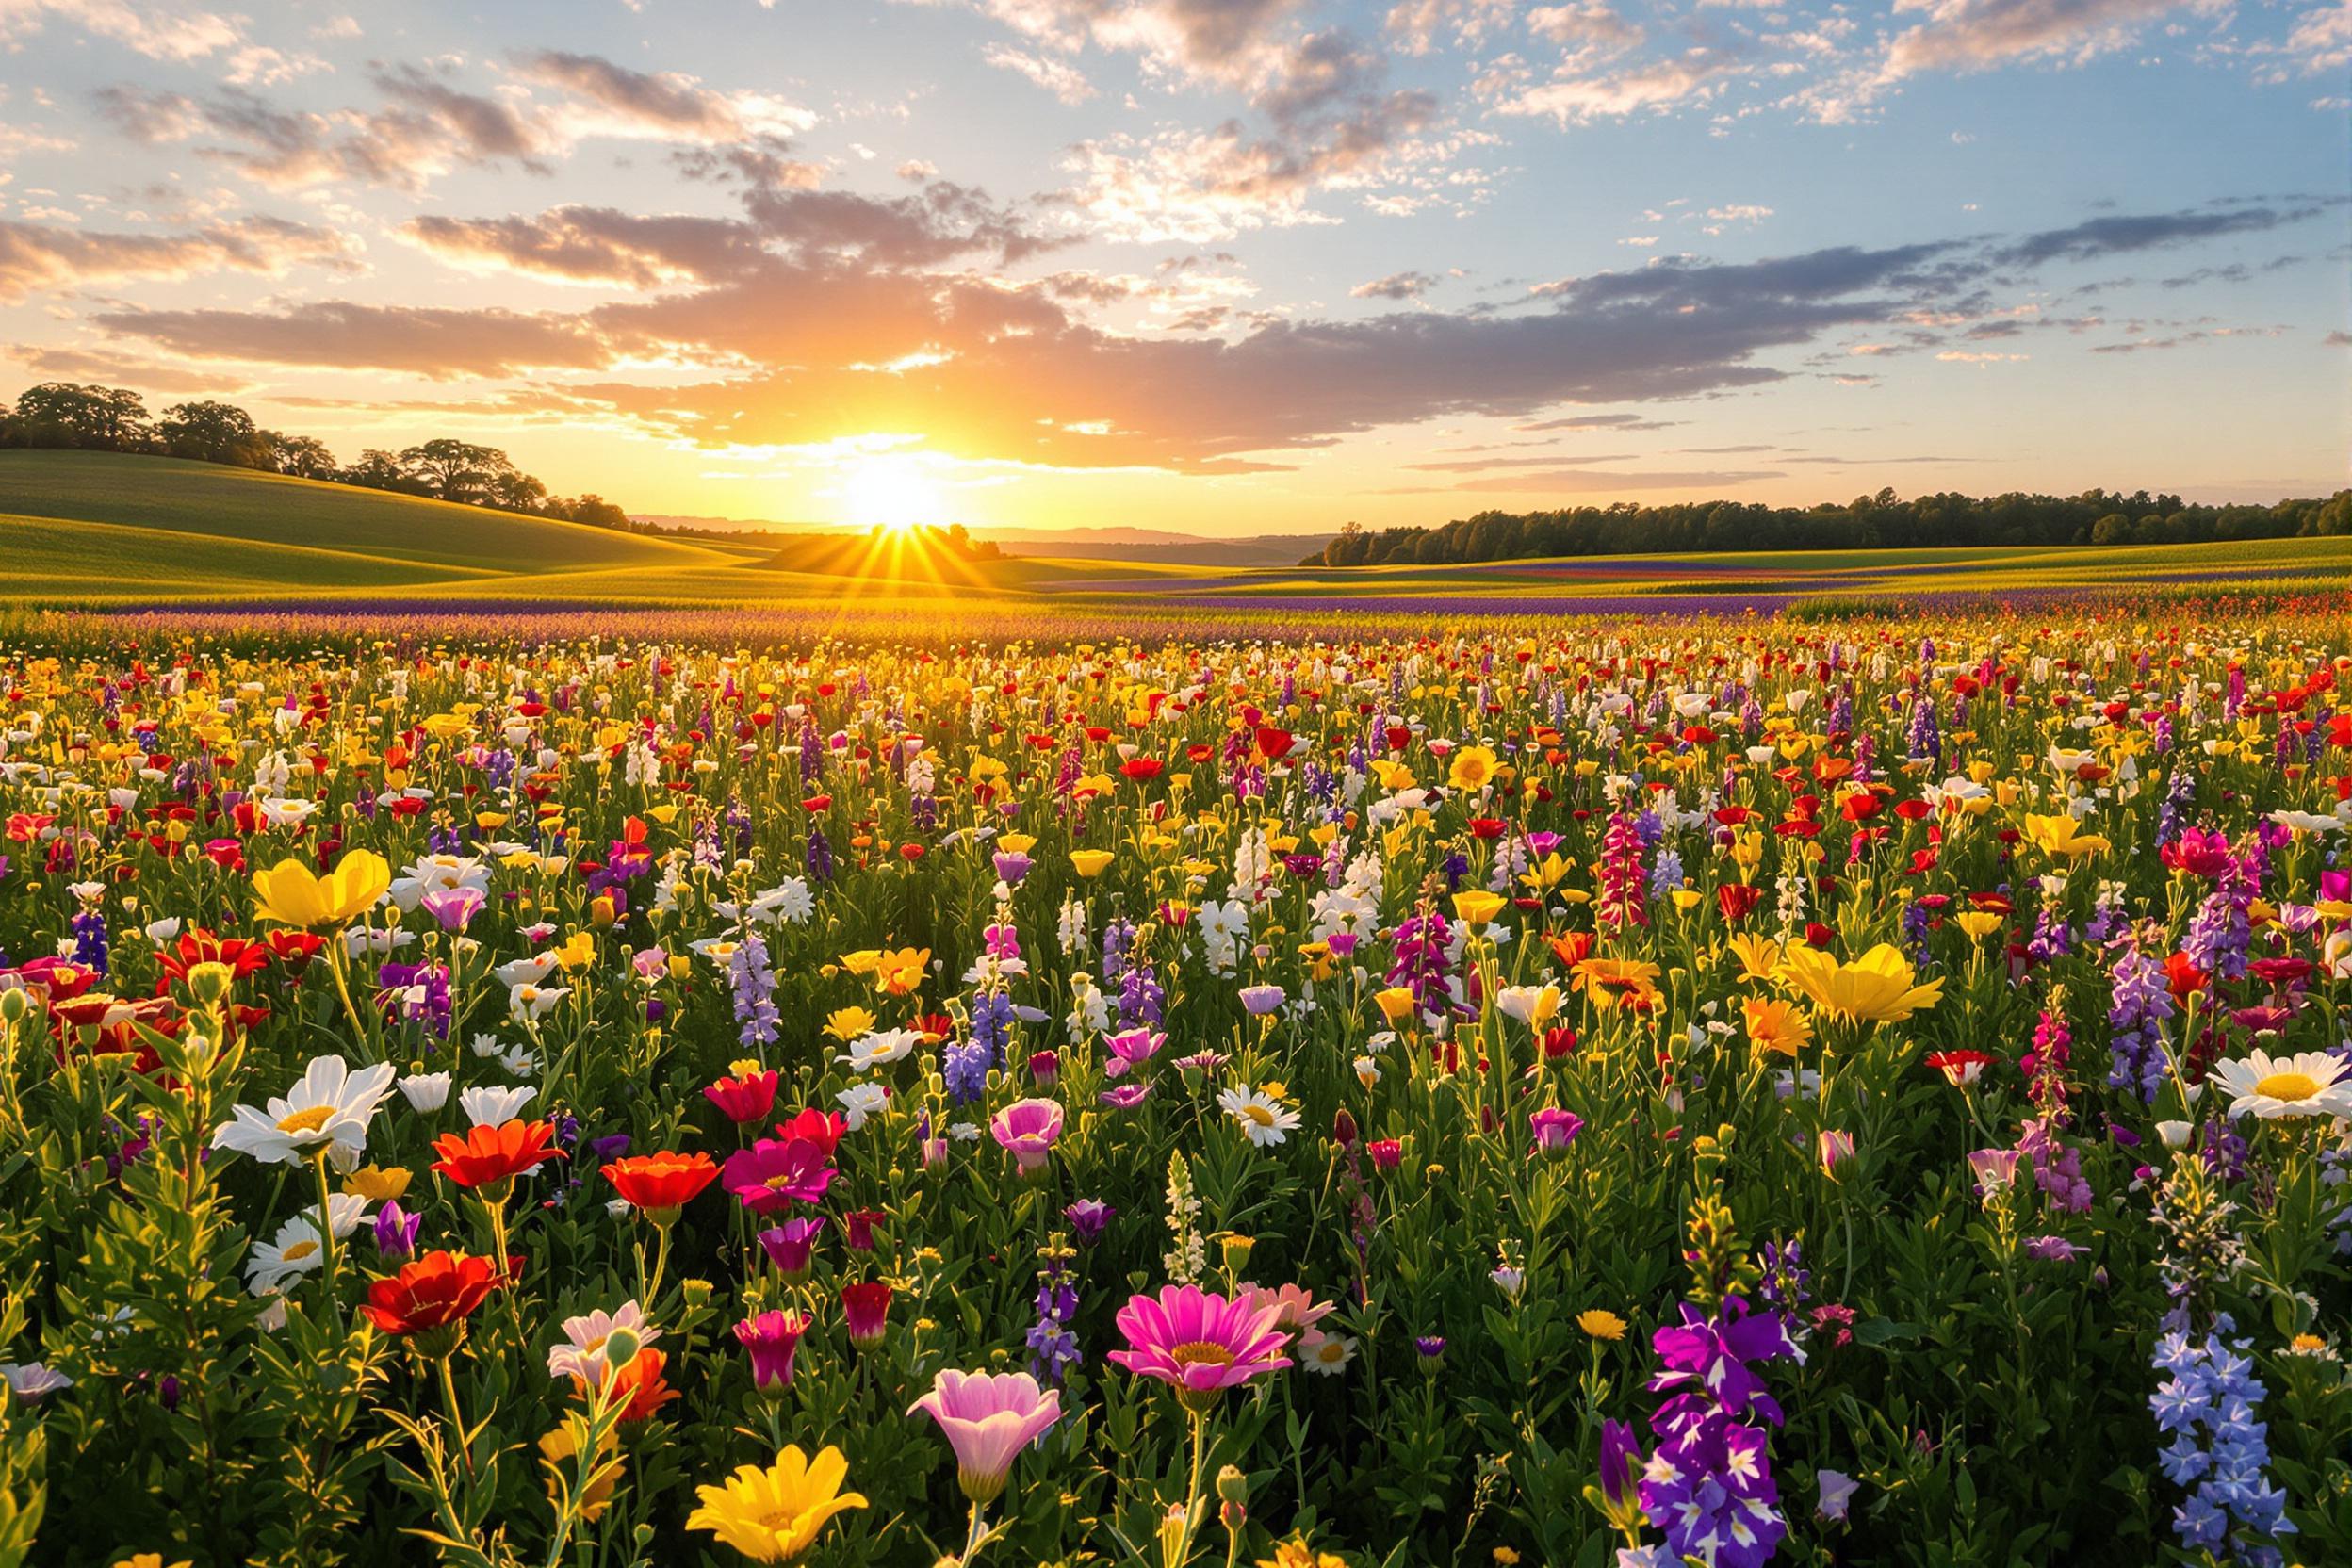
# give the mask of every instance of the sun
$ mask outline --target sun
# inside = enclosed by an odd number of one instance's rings
[[[848,474],[841,487],[844,521],[883,533],[902,534],[921,526],[943,522],[943,502],[939,487],[911,462],[902,458],[878,457],[862,460]]]

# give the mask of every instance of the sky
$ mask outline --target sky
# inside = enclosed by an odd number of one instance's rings
[[[446,434],[499,447],[562,494],[597,492],[637,513],[825,522],[1144,527],[1219,535],[1437,523],[1483,510],[1726,498],[1801,505],[1878,492],[2136,489],[2252,502],[2343,488],[2352,411],[2352,0],[1895,0],[1889,4],[1481,0],[569,0],[477,5],[0,0],[0,394],[46,379],[137,387],[153,406],[219,396],[351,458]]]

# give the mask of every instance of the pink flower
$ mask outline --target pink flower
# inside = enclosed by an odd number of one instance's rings
[[[1582,1119],[1571,1112],[1557,1108],[1544,1108],[1530,1114],[1530,1125],[1538,1150],[1548,1154],[1563,1153],[1583,1127]]]
[[[755,1385],[764,1395],[777,1398],[792,1383],[797,1345],[812,1321],[807,1315],[772,1310],[734,1325],[732,1332],[750,1354]]]
[[[1255,1309],[1272,1306],[1277,1312],[1274,1327],[1285,1332],[1293,1332],[1311,1328],[1335,1309],[1333,1303],[1315,1301],[1311,1292],[1292,1282],[1270,1288],[1244,1282],[1236,1293],[1235,1303]]]
[[[764,1213],[795,1200],[813,1204],[825,1195],[832,1178],[827,1151],[811,1139],[795,1137],[787,1139],[764,1139],[727,1157],[722,1173],[725,1187],[754,1213]]]
[[[811,1218],[794,1218],[759,1233],[758,1239],[773,1264],[787,1280],[798,1280],[807,1274],[810,1266],[812,1250],[826,1223],[824,1216]]]
[[[999,1144],[1013,1152],[1022,1174],[1033,1174],[1044,1168],[1052,1143],[1061,1135],[1064,1123],[1064,1110],[1055,1101],[1027,1098],[1005,1107],[991,1119],[991,1131]]]
[[[1135,1375],[1156,1379],[1173,1385],[1186,1409],[1200,1415],[1213,1408],[1224,1390],[1293,1364],[1282,1352],[1286,1337],[1277,1327],[1282,1308],[1232,1299],[1187,1284],[1165,1286],[1156,1297],[1137,1295],[1119,1313],[1115,1321],[1131,1348],[1109,1352],[1108,1358]]]
[[[988,1503],[1002,1494],[1015,1458],[1057,1421],[1061,1413],[1059,1391],[1043,1391],[1028,1373],[987,1374],[946,1369],[938,1373],[933,1390],[908,1409],[927,1413],[944,1433],[958,1460],[960,1488],[974,1504]]]

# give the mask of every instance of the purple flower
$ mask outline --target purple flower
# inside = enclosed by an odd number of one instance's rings
[[[396,1200],[386,1202],[373,1220],[373,1239],[378,1255],[389,1262],[402,1262],[414,1254],[422,1218],[421,1214],[406,1214]]]

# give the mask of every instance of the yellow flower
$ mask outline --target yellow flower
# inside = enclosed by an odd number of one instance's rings
[[[846,1461],[839,1448],[827,1446],[811,1460],[795,1444],[781,1450],[771,1467],[740,1466],[724,1485],[697,1487],[701,1506],[689,1516],[687,1528],[707,1530],[755,1562],[787,1562],[808,1549],[829,1518],[841,1511],[869,1506],[862,1494],[839,1492],[846,1474]]]
[[[389,1169],[371,1164],[349,1174],[344,1181],[345,1191],[361,1197],[372,1204],[395,1200],[405,1194],[413,1178],[409,1168],[396,1167]]]
[[[1083,849],[1070,852],[1069,858],[1072,866],[1081,877],[1092,879],[1107,869],[1116,858],[1114,852],[1098,849]]]
[[[1452,898],[1452,906],[1457,917],[1473,928],[1483,926],[1500,911],[1507,902],[1503,895],[1482,890],[1473,890],[1456,893]]]
[[[1495,752],[1486,746],[1468,746],[1455,752],[1451,758],[1448,770],[1448,786],[1458,791],[1475,792],[1493,782],[1497,773],[1498,761]]]
[[[1278,1543],[1273,1558],[1257,1560],[1257,1568],[1347,1568],[1346,1560],[1333,1554],[1315,1551],[1302,1537],[1295,1537],[1289,1541]]]
[[[864,1007],[847,1006],[836,1010],[829,1015],[825,1032],[838,1040],[848,1042],[873,1032],[878,1022],[877,1017]]]
[[[2070,815],[2043,816],[2029,814],[2023,819],[2027,834],[2034,843],[2047,854],[2068,860],[2106,851],[2111,842],[2103,837],[2081,834],[2079,821]]]
[[[565,971],[570,972],[585,968],[594,961],[596,950],[593,935],[585,930],[576,932],[562,944],[551,949],[552,955]]]
[[[1655,983],[1661,972],[1658,965],[1640,961],[1609,958],[1589,958],[1577,964],[1571,975],[1593,1004],[1607,1010],[1627,1004],[1644,1009],[1656,1002],[1659,994]]]
[[[156,1552],[140,1552],[114,1563],[114,1568],[164,1568],[162,1555]],[[170,1568],[191,1568],[190,1560],[182,1560],[172,1564]]]
[[[1770,983],[1778,972],[1782,956],[1780,944],[1769,938],[1753,934],[1745,934],[1730,939],[1730,950],[1741,964],[1741,979],[1760,983]]]
[[[386,859],[371,851],[356,850],[345,854],[326,878],[318,877],[303,862],[288,857],[274,867],[254,873],[253,883],[259,901],[258,917],[282,924],[310,928],[344,926],[374,906],[391,883],[391,869]]]
[[[1922,1007],[1932,1007],[1940,998],[1942,980],[1916,987],[1914,968],[1901,951],[1890,944],[1879,943],[1854,962],[1841,964],[1828,953],[1797,943],[1784,956],[1779,977],[1823,1012],[1859,1021],[1871,1022],[1902,1021]]]
[[[580,1519],[590,1523],[598,1521],[609,1507],[621,1468],[616,1434],[609,1432],[598,1449],[597,1460],[584,1492],[579,1497]],[[536,1444],[549,1475],[548,1488],[551,1501],[555,1501],[558,1479],[568,1484],[577,1478],[576,1459],[581,1436],[568,1423],[546,1433]]]
[[[1626,1329],[1626,1321],[1617,1315],[1604,1309],[1591,1309],[1580,1314],[1577,1319],[1578,1327],[1592,1338],[1612,1342],[1622,1340]]]
[[[2000,928],[2003,922],[2003,916],[1994,911],[1971,910],[1954,916],[1953,921],[1971,939],[1981,939]]]
[[[1415,994],[1406,986],[1395,986],[1375,993],[1373,999],[1386,1020],[1394,1025],[1411,1017],[1415,1007]]]
[[[919,988],[931,956],[929,949],[906,948],[880,955],[874,970],[876,989],[896,996],[905,996]]]
[[[1759,1054],[1768,1052],[1792,1057],[1812,1039],[1810,1026],[1791,1003],[1776,999],[1750,998],[1743,1001],[1742,1007],[1752,1050]]]

